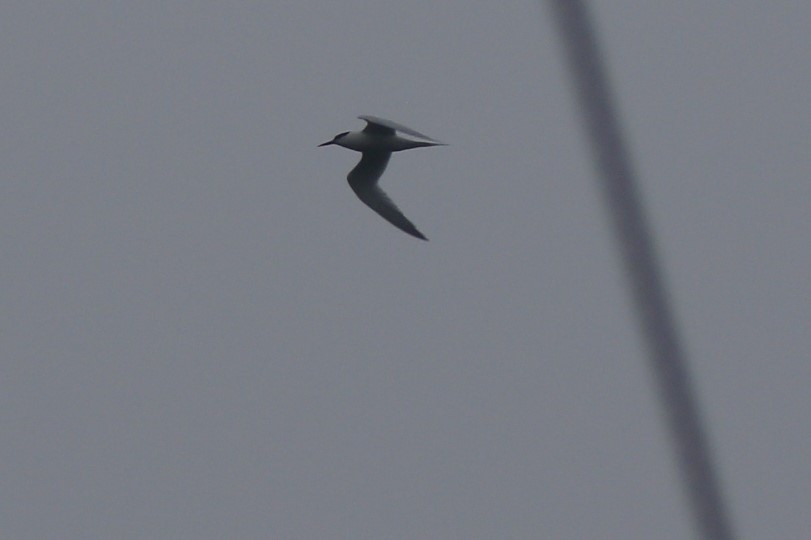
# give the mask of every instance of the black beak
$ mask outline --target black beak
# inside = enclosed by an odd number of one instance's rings
[[[318,145],[317,147],[321,147],[334,144],[334,140],[332,140]]]

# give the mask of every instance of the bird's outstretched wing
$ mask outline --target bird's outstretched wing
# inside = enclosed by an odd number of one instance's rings
[[[428,240],[403,214],[383,190],[379,187],[378,182],[388,163],[391,152],[376,152],[368,151],[363,153],[361,160],[350,172],[347,177],[349,184],[359,199],[382,217],[401,230],[419,239]]]
[[[408,135],[421,138],[430,141],[439,143],[440,142],[417,131],[392,121],[373,116],[365,115],[357,117],[367,122],[367,126],[363,131],[371,134],[390,135],[394,135],[394,131],[399,131]]]

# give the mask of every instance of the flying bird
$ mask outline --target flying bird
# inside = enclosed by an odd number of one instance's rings
[[[362,153],[361,161],[348,173],[347,178],[350,186],[360,200],[397,228],[419,239],[428,240],[402,213],[399,209],[379,186],[378,181],[385,170],[392,152],[422,147],[439,146],[445,144],[400,124],[373,116],[358,116],[366,122],[366,127],[360,131],[339,133],[332,140],[317,146],[336,145]],[[398,132],[424,140],[419,141],[401,137]]]

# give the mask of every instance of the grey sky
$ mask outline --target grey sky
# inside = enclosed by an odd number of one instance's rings
[[[14,2],[0,17],[0,72],[3,126],[0,147],[0,533],[11,539],[214,538],[687,538],[691,531],[577,119],[548,13],[532,3],[414,2]],[[680,319],[740,538],[801,538],[811,527],[811,424],[811,286],[809,282],[811,219],[810,6],[796,2],[675,3],[604,0],[594,10]],[[382,185],[432,242],[420,242],[396,230],[355,199],[344,178],[358,154],[314,145],[362,124],[357,114],[386,116],[451,144],[447,147],[401,153],[390,163]]]

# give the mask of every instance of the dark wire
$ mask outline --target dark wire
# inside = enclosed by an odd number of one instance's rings
[[[718,478],[713,466],[705,433],[694,395],[685,357],[654,250],[654,242],[647,226],[628,149],[623,140],[619,121],[614,111],[613,100],[585,3],[580,0],[547,0],[554,14],[564,47],[597,170],[602,179],[601,186],[627,273],[631,292],[667,423],[697,531],[708,540],[733,540],[732,526],[725,508]]]

